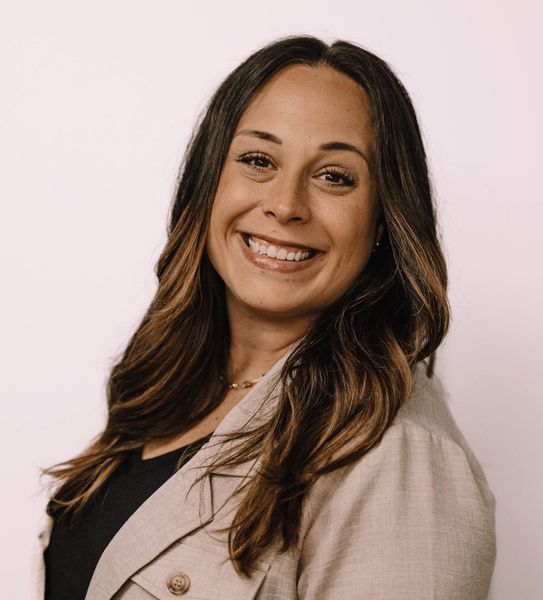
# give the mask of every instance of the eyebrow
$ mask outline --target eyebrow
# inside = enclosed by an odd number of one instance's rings
[[[318,147],[318,150],[349,151],[357,153],[369,164],[368,158],[366,156],[363,151],[356,146],[345,142],[334,141],[323,144]],[[248,129],[243,129],[237,133],[235,137],[239,135],[245,135],[254,137],[280,145],[282,144],[282,140],[270,133],[264,131]]]

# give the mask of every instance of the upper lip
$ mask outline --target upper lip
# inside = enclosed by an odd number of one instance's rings
[[[304,245],[294,242],[290,241],[282,240],[268,236],[263,235],[258,233],[244,232],[240,232],[244,235],[259,238],[279,246],[286,246],[295,247],[299,248],[303,250],[313,250],[318,252],[319,250],[308,245]]]

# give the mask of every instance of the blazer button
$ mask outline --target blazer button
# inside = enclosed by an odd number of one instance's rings
[[[185,574],[181,572],[176,573],[169,578],[167,584],[168,590],[174,595],[181,595],[187,592],[190,586],[190,578]]]

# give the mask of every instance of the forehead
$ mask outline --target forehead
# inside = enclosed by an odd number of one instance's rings
[[[339,137],[346,141],[368,145],[372,136],[369,101],[364,90],[349,77],[327,66],[314,67],[303,65],[293,65],[283,69],[270,79],[251,102],[243,114],[238,125],[238,130],[248,127],[255,129],[262,129],[286,138],[299,136],[335,139]]]

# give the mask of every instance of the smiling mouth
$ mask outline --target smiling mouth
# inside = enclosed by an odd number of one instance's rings
[[[241,236],[246,245],[254,254],[259,255],[266,256],[273,259],[293,262],[301,262],[310,259],[320,252],[314,249],[288,245],[283,246],[278,244],[273,243],[248,233],[241,232]]]

